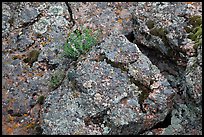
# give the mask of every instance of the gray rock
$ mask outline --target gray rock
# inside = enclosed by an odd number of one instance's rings
[[[185,77],[185,82],[187,83],[183,83],[185,87],[186,86],[187,86],[187,90],[185,91],[192,100],[193,98],[193,102],[201,107],[202,101],[202,67],[199,65],[202,64],[202,60],[199,59],[202,58],[202,47],[201,45],[198,49],[198,53],[197,57],[193,57],[189,58],[189,60],[186,68]]]
[[[16,49],[22,52],[24,51],[33,44],[34,44],[34,40],[33,40],[27,36],[25,35],[21,35],[20,37],[19,35],[19,39],[18,37],[16,43],[14,40],[14,45],[13,43],[12,48]]]
[[[62,45],[62,41],[61,43],[55,42],[57,43],[52,43],[44,47],[39,55],[38,60],[39,61],[45,61],[45,60],[49,62],[49,64],[58,64],[58,65],[63,63],[63,50],[62,48],[64,43],[64,41]]]
[[[22,19],[23,23],[30,22],[36,18],[38,14],[38,13],[37,9],[36,9],[32,7],[31,8],[27,8],[22,11],[21,10],[20,16]]]
[[[174,6],[174,3],[166,3],[165,6],[159,3],[157,4],[150,4],[150,6],[153,6],[149,10],[149,12],[143,12],[143,10],[142,9],[139,13],[133,13],[134,33],[135,38],[135,42],[138,43],[142,44],[150,48],[153,48],[159,50],[162,54],[167,56],[169,57],[173,56],[172,52],[170,51],[174,50],[179,53],[178,49],[180,49],[183,41],[187,38],[187,35],[183,27],[184,25],[185,27],[186,23],[184,17],[181,17],[175,16],[175,10],[178,10],[177,6]],[[141,16],[141,14],[144,15],[144,19],[139,19],[138,14]],[[183,10],[185,10],[181,8],[187,8],[185,7],[178,7]],[[163,9],[159,11],[159,7]]]
[[[128,42],[127,38],[123,35],[120,35],[116,33],[118,32],[114,32],[113,34],[105,39],[106,42],[103,42],[101,45],[102,49],[103,49],[105,54],[109,60],[116,62],[123,63],[130,63],[136,61],[138,57],[140,52],[138,48],[132,43]]]
[[[72,81],[75,81],[75,85],[72,85],[72,88],[65,88],[65,80],[58,90],[54,91],[46,98],[44,110],[47,110],[43,114],[44,119],[43,128],[45,134],[76,134],[76,132],[87,134],[102,134],[104,133],[95,129],[104,129],[99,126],[103,123],[109,123],[109,126],[103,126],[105,131],[110,127],[110,133],[104,132],[107,134],[138,134],[139,132],[150,128],[160,121],[164,120],[165,117],[172,108],[173,103],[170,103],[174,95],[174,90],[169,85],[167,81],[160,73],[157,67],[152,67],[153,65],[149,59],[138,50],[137,45],[131,43],[122,35],[115,33],[96,48],[92,49],[86,59],[79,62],[76,67],[76,74]],[[149,78],[147,81],[154,80],[159,85],[153,85],[154,88],[141,103],[141,100],[140,94],[146,89],[139,89],[137,83],[133,83],[129,80],[131,75],[137,81],[144,79],[139,77],[134,73],[127,74],[135,70],[130,68],[131,65],[137,65],[138,73]],[[123,62],[128,63],[132,61],[135,62],[128,66],[129,71],[122,71],[120,67],[114,67],[108,62],[109,58],[113,62]],[[120,48],[126,52],[121,58],[110,57],[111,53],[116,51],[120,51]],[[93,57],[100,56],[101,53],[105,53],[105,59],[97,61],[93,61]],[[149,89],[152,84],[156,84],[155,83],[150,83],[146,85]],[[95,126],[94,130],[90,130],[91,126]],[[106,45],[109,45],[110,49],[105,48]],[[132,56],[129,58],[127,57],[132,54],[137,56]],[[101,120],[95,121],[96,117]],[[145,85],[145,82],[139,81],[144,85]],[[56,105],[57,101],[61,104]],[[105,119],[106,116],[109,120]],[[143,108],[139,105],[141,104]]]

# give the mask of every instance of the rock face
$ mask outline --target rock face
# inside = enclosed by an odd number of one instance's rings
[[[55,91],[47,98],[45,108],[49,105],[48,114],[43,114],[44,120],[44,134],[76,134],[79,125],[84,128],[83,133],[89,133],[88,127],[89,128],[95,125],[95,129],[99,128],[97,134],[105,134],[105,128],[111,131],[107,134],[137,134],[142,131],[149,129],[159,122],[164,120],[167,114],[170,113],[173,105],[172,101],[175,91],[171,88],[169,83],[161,74],[157,67],[153,65],[149,59],[137,48],[137,45],[130,42],[126,39],[124,35],[114,33],[107,38],[103,43],[92,49],[85,60],[78,62],[76,68],[76,78],[71,82],[75,82],[76,91],[65,91],[69,93],[61,99],[56,99],[56,94],[60,95],[60,91]],[[75,93],[76,92],[81,95],[76,97],[75,101],[70,101],[70,95]],[[70,105],[77,100],[78,100],[78,106],[70,106]],[[56,113],[56,111],[63,111],[62,113]],[[56,101],[62,103],[56,105]],[[61,121],[65,124],[61,124],[57,121]],[[52,111],[53,107],[58,110]],[[63,110],[60,106],[66,107]],[[122,63],[122,65],[117,65],[117,63]],[[76,130],[72,131],[72,126]],[[88,116],[90,120],[86,120]],[[53,122],[55,125],[51,126]],[[124,66],[125,70],[122,69]],[[62,100],[67,100],[66,102]],[[69,128],[65,130],[68,126]]]
[[[202,3],[196,2],[95,2],[72,2],[68,3],[62,2],[20,2],[16,3],[2,2],[2,134],[19,134],[76,135],[80,134],[91,135],[113,135],[117,134],[122,135],[202,135],[202,15]],[[99,31],[98,44],[94,46],[86,53],[82,55],[76,60],[64,56],[64,45],[69,39],[70,34],[82,29],[81,27],[88,28],[94,32]]]
[[[178,8],[172,6],[177,3],[169,5],[164,4],[160,3],[145,3],[140,5],[142,5],[148,9],[148,12],[143,12],[143,10],[135,10],[140,12],[134,12],[133,22],[135,27],[133,32],[135,38],[133,41],[138,44],[138,46],[161,71],[170,83],[170,84],[177,92],[174,103],[174,108],[172,112],[171,125],[165,128],[158,129],[154,129],[146,132],[144,134],[186,134],[201,134],[202,127],[200,122],[202,116],[201,112],[202,110],[201,105],[202,107],[202,75],[201,77],[202,72],[201,67],[202,61],[200,60],[202,51],[202,42],[198,47],[190,46],[195,44],[189,37],[189,32],[184,28],[189,26],[189,23],[196,16],[192,16],[200,13],[193,13],[188,10],[182,10],[188,5],[184,5]],[[155,53],[158,55],[169,58],[170,61],[167,66],[166,62],[160,61],[156,56],[150,52],[154,51],[160,51]],[[160,10],[156,11],[156,14],[149,14],[157,10],[156,5],[162,9],[167,9],[165,10]],[[139,14],[145,16],[144,18],[140,18]],[[178,68],[172,67],[173,64]],[[156,61],[152,58],[157,58]],[[196,23],[195,19],[193,22]],[[173,14],[173,12],[177,15]]]
[[[197,53],[189,54],[187,50],[182,50],[188,48],[195,53],[194,49],[190,48],[187,41],[193,42],[187,37],[188,33],[184,29],[187,23],[182,15],[187,13],[190,17],[188,10],[184,14],[182,10],[186,7],[181,5],[181,9],[176,9],[174,4],[166,4],[158,3],[154,4],[148,3],[135,3],[139,8],[143,7],[150,12],[144,12],[140,9],[136,10],[141,12],[144,17],[142,17],[133,12],[133,20],[134,28],[133,33],[125,36],[114,31],[108,36],[104,40],[101,44],[93,48],[85,58],[79,59],[77,65],[73,68],[68,70],[68,78],[71,71],[72,77],[68,83],[68,91],[67,96],[62,99],[54,100],[51,94],[46,101],[45,109],[48,106],[47,114],[43,114],[44,121],[43,124],[44,134],[122,134],[161,134],[165,135],[174,134],[201,134],[202,126],[200,122],[202,115],[201,113],[202,95],[201,69],[202,47],[197,47]],[[62,91],[57,90],[52,92],[55,94],[61,93]],[[154,11],[158,7],[163,10]],[[71,106],[77,102],[78,106]],[[61,116],[55,111],[60,111]],[[73,100],[71,101],[66,101],[66,106],[64,100]],[[58,124],[58,121],[62,121],[62,124]],[[60,116],[60,120],[55,119]],[[63,84],[62,88],[67,85]],[[56,106],[59,101],[60,105]],[[177,16],[174,15],[175,11]]]
[[[197,50],[198,55],[195,57],[191,57],[188,62],[185,74],[185,80],[187,85],[188,90],[186,91],[189,98],[191,98],[196,105],[201,106],[202,104],[202,60],[200,60],[202,57],[202,45],[200,45]]]

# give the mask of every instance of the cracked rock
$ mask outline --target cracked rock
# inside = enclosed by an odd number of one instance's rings
[[[92,49],[87,56],[87,58],[77,63],[76,70],[76,77],[73,78],[75,90],[72,90],[67,93],[64,93],[63,99],[55,99],[60,92],[54,91],[55,95],[50,94],[44,103],[53,102],[49,108],[49,112],[43,114],[45,119],[43,125],[45,134],[75,134],[78,127],[82,130],[76,132],[90,134],[104,134],[99,130],[106,131],[105,134],[137,134],[142,131],[149,129],[160,121],[164,120],[165,117],[172,108],[172,99],[174,95],[174,90],[169,85],[167,81],[160,73],[157,67],[150,69],[153,64],[148,59],[148,58],[139,51],[136,44],[130,43],[123,35],[115,33],[108,38],[100,45]],[[131,65],[139,63],[137,73],[148,77],[151,79],[153,74],[157,82],[158,80],[157,86],[153,85],[154,89],[151,91],[143,91],[147,89],[139,87],[146,83],[141,81],[141,84],[131,82],[130,76],[139,81],[139,77],[132,73],[128,74],[128,70],[122,71],[120,67],[115,67],[107,60],[112,60],[114,62],[123,62],[127,63],[131,61],[136,61]],[[78,92],[79,96],[76,96],[72,103],[74,105],[78,99],[78,106],[72,106],[70,110],[71,101],[68,101],[75,92]],[[123,54],[123,58],[112,58],[108,56],[116,51],[117,54]],[[96,56],[100,56],[104,51],[105,55],[103,60],[94,61],[92,58]],[[105,116],[109,119],[104,119],[103,112],[109,108],[109,113]],[[143,100],[141,101],[142,96],[144,96],[145,92],[149,92]],[[55,104],[57,100],[63,104],[56,106]],[[104,46],[109,45],[110,49],[109,50],[105,50]],[[71,119],[78,119],[79,123],[70,120]],[[60,119],[69,116],[69,123],[66,119]],[[149,90],[152,83],[146,85]],[[121,48],[127,53],[119,52]],[[138,55],[130,58],[127,55]],[[106,123],[103,127],[99,127],[102,123]],[[107,128],[110,128],[109,133],[106,132]],[[67,100],[66,106],[63,100]],[[79,113],[72,111],[76,109]],[[61,90],[66,87],[61,86]],[[56,113],[56,111],[60,111],[62,113]],[[75,114],[75,118],[70,117]],[[59,124],[60,120],[64,123]],[[141,64],[146,61],[148,63]],[[97,121],[96,116],[99,116]],[[89,131],[93,128],[92,132]],[[75,130],[71,130],[75,128]]]

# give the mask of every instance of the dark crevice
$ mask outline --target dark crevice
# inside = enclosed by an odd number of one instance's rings
[[[133,42],[135,38],[134,39],[134,35],[133,31],[128,34],[124,36],[127,38],[132,44]]]
[[[143,92],[139,95],[138,102],[140,104],[140,108],[144,114],[145,112],[146,114],[146,111],[143,107],[144,100],[147,99],[148,95],[149,97],[149,94],[151,91],[150,87],[148,87],[143,84],[139,81],[135,80],[132,76],[129,76],[130,82],[136,84],[134,85],[138,86],[139,89],[137,89],[142,91]]]
[[[91,61],[95,61],[99,62],[100,60],[100,62],[105,60],[108,65],[109,63],[112,67],[121,69],[122,72],[128,72],[128,67],[127,69],[128,64],[127,63],[115,62],[112,61],[107,58],[104,53],[101,54],[96,57],[98,58],[91,59]]]
[[[159,128],[167,128],[170,124],[171,126],[171,122],[172,114],[173,113],[169,112],[163,121],[162,121],[158,123],[149,130],[151,130]]]
[[[39,14],[38,14],[36,18],[30,22],[26,22],[22,24],[20,28],[28,28],[26,27],[33,25],[36,21],[37,23],[42,16],[42,13],[41,13]]]
[[[34,23],[39,21],[43,14],[41,13],[37,15],[37,17],[29,22],[26,22],[22,24],[18,27],[16,29],[15,26],[13,30],[10,31],[13,32],[15,30],[20,28],[25,29],[34,24]],[[11,23],[14,21],[10,20]],[[12,26],[13,26],[13,25],[12,24]]]
[[[150,60],[160,71],[167,79],[171,86],[174,87],[176,86],[174,81],[169,80],[168,77],[170,75],[174,76],[176,79],[180,77],[181,77],[184,72],[186,68],[186,66],[178,65],[178,64],[175,59],[176,58],[172,59],[173,58],[162,54],[161,51],[157,50],[158,49],[148,47],[136,40],[132,40],[134,36],[133,32],[132,32],[127,35],[126,34],[127,39],[131,38],[131,42],[135,43],[144,55],[146,55]],[[178,54],[174,51],[173,50],[171,51],[176,53],[174,54]],[[179,56],[177,55],[174,56]]]
[[[75,24],[75,20],[73,19],[73,15],[71,7],[69,3],[67,2],[65,2],[68,9],[68,11],[70,15],[70,21],[73,23],[72,26],[76,25]]]
[[[126,66],[128,65],[125,63],[116,62],[112,62],[112,61],[107,59],[107,56],[106,58],[106,63],[111,65],[112,67],[117,68],[121,68],[119,69],[123,72],[128,72],[128,70]]]
[[[170,57],[162,54],[161,51],[158,50],[153,48],[150,48],[136,40],[135,41],[134,34],[133,32],[128,33],[130,34],[125,35],[127,39],[131,42],[136,44],[143,54],[147,56],[151,61],[151,62],[159,68],[157,61],[158,62],[160,60],[164,61],[167,63],[165,64],[169,64],[173,65],[169,66],[176,71],[180,71],[178,70],[184,71],[186,67],[185,65],[183,66],[178,66],[178,65],[176,61],[180,59],[182,57],[178,57],[181,55],[178,55],[178,54],[175,50],[171,49],[172,55],[175,55]],[[186,62],[186,60],[184,59],[181,61]],[[178,67],[176,68],[172,68],[174,67],[171,66],[176,66]],[[169,47],[171,47],[170,45]]]
[[[160,122],[159,122],[151,128],[150,129],[142,130],[137,134],[140,135],[146,132],[147,131],[149,131],[160,128],[167,128],[170,124],[171,126],[171,122],[172,114],[170,111],[166,116],[164,120]]]
[[[91,125],[93,123],[94,124],[98,124],[99,125],[103,123],[105,121],[104,125],[106,126],[108,123],[107,122],[109,121],[106,121],[110,119],[105,120],[107,119],[104,118],[108,115],[107,112],[108,110],[109,112],[110,108],[108,108],[104,110],[100,112],[99,112],[92,116],[88,116],[84,118],[84,122],[86,126]]]
[[[50,60],[44,59],[43,60],[38,62],[43,63],[45,63],[48,69],[50,70],[54,70],[60,65],[58,63],[54,64],[50,64],[49,61]]]

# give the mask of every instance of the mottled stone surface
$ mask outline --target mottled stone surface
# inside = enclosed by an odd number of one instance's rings
[[[82,95],[76,98],[88,103],[84,107],[81,101],[79,105],[85,110],[79,110],[75,117],[85,117],[92,116],[91,121],[102,129],[101,124],[104,123],[106,128],[107,122],[111,132],[108,134],[136,134],[143,130],[149,129],[157,123],[163,120],[168,113],[172,108],[172,99],[174,95],[174,90],[169,85],[167,81],[160,73],[157,67],[155,66],[151,68],[148,66],[153,66],[146,56],[141,53],[135,44],[130,43],[128,40],[124,41],[125,37],[120,34],[113,34],[100,45],[93,49],[85,60],[78,62],[76,68],[75,86],[78,93],[86,95],[85,99]],[[108,45],[113,50],[109,50],[109,53],[116,51],[125,46],[133,50],[126,50],[127,55],[133,53],[138,56],[130,59],[136,61],[131,65],[142,63],[135,68],[139,68],[135,71],[133,67],[128,66],[129,71],[122,71],[120,67],[113,67],[107,60],[112,59],[107,55],[102,61],[93,61],[93,57],[105,53],[104,49],[104,45]],[[50,111],[49,116],[44,113],[44,127],[49,128],[44,131],[45,134],[56,134],[55,130],[49,131],[53,128],[45,119],[52,119],[52,114],[54,119],[53,123],[58,123],[56,117],[60,114]],[[95,123],[94,122],[94,116],[97,115],[108,109],[108,114],[107,118],[109,121],[103,119]],[[143,91],[140,86],[130,81],[130,75],[137,81],[140,81],[142,85],[146,85],[149,91]],[[58,124],[55,128],[60,131],[59,134],[74,134],[74,131],[61,131],[63,129],[62,124]],[[148,92],[144,102],[139,101],[141,92]],[[56,100],[47,98],[46,103],[52,101],[51,106],[55,107]],[[142,81],[143,78],[139,77],[138,75],[149,77],[148,84]],[[127,64],[127,56],[121,56],[121,62],[123,61]],[[125,130],[130,130],[128,133],[124,132],[119,128],[124,126]],[[86,120],[85,123],[80,123],[81,126],[87,126]],[[77,125],[69,122],[71,128]],[[117,58],[113,58],[113,62],[118,62]],[[61,113],[61,117],[65,117],[64,113]],[[150,84],[150,80],[154,80],[154,82]],[[137,125],[141,128],[136,128],[135,125]],[[69,92],[73,94],[74,90]],[[152,76],[148,74],[152,72]],[[69,115],[73,115],[74,111]],[[65,107],[68,111],[69,108]],[[147,61],[149,63],[143,63]],[[138,73],[132,73],[136,71]],[[71,108],[75,110],[75,107]],[[103,132],[99,133],[103,135]],[[47,96],[52,97],[53,95]],[[131,130],[133,127],[134,131]]]
[[[129,134],[168,135],[202,135],[202,41],[199,45],[195,45],[195,41],[189,38],[190,34],[188,28],[192,29],[193,24],[197,24],[201,23],[202,18],[194,22],[188,20],[195,16],[202,16],[202,2],[196,2],[84,2],[68,2],[70,7],[64,2],[2,2],[2,134],[11,135],[24,135],[53,134],[60,135],[75,134],[73,135],[82,134],[88,135],[97,134],[121,134],[125,135]],[[99,31],[98,44],[87,53],[74,60],[67,58],[63,55],[63,46],[66,41],[69,34],[77,29],[79,30],[83,27],[92,29],[94,31]],[[55,82],[52,78],[54,74],[58,74],[60,84]],[[40,55],[32,56],[33,51],[38,51]],[[55,83],[56,87],[50,88],[51,83]]]

